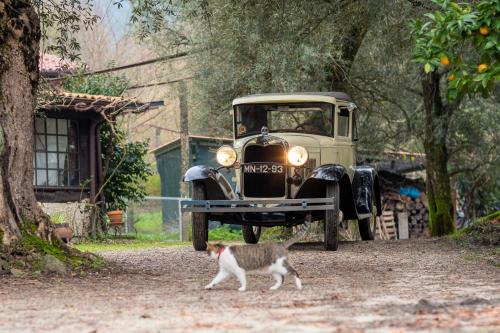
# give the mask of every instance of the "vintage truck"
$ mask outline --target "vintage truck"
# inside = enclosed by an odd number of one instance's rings
[[[303,93],[261,94],[238,98],[233,101],[233,116],[234,144],[221,146],[215,155],[220,167],[216,168],[202,165],[191,167],[182,178],[186,182],[192,182],[192,200],[182,201],[183,212],[192,212],[192,239],[195,250],[205,250],[208,237],[208,220],[214,220],[224,223],[241,225],[246,243],[258,243],[262,227],[299,225],[307,221],[324,221],[324,245],[326,250],[337,250],[339,223],[344,220],[357,220],[362,240],[373,240],[375,232],[375,219],[381,212],[381,201],[377,172],[370,166],[356,166],[357,116],[358,110],[347,94],[340,92]],[[219,170],[224,169],[236,169],[237,186],[234,190]]]

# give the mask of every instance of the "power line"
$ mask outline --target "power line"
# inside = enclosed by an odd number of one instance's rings
[[[137,67],[153,63],[158,62],[174,59],[186,56],[188,55],[188,52],[183,52],[172,55],[170,55],[157,58],[144,61],[130,64],[122,66],[115,67],[107,69],[96,71],[91,72],[83,73],[83,76],[106,73],[121,70],[130,68]]]
[[[97,71],[90,72],[86,72],[81,74],[83,76],[87,76],[112,72],[126,69],[131,68],[142,66],[158,62],[180,58],[188,55],[188,52],[182,52],[175,54],[161,57],[140,62],[125,65]],[[62,78],[51,78],[48,80],[59,80]],[[72,75],[69,75],[65,77],[75,76],[76,74]]]
[[[127,90],[131,90],[136,89],[149,87],[153,86],[157,86],[171,84],[179,82],[186,80],[189,80],[194,78],[194,76],[188,76],[188,77],[172,80],[155,83],[139,85],[135,85],[128,88],[127,89]]]

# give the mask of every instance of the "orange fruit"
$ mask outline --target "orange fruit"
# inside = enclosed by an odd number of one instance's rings
[[[448,66],[450,63],[450,61],[448,57],[446,56],[442,56],[440,59],[440,63],[445,66]]]
[[[479,65],[478,68],[478,72],[481,73],[485,71],[488,67],[488,65],[483,63]]]
[[[488,35],[490,31],[488,27],[486,26],[481,26],[479,30],[480,34],[484,36]]]
[[[448,80],[451,81],[455,80],[455,78],[456,78],[454,74],[450,74],[452,75],[448,76]]]

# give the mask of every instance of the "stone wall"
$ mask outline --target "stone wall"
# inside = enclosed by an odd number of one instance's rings
[[[39,203],[44,212],[50,216],[53,223],[69,223],[73,231],[74,236],[81,237],[86,235],[86,231],[90,230],[91,215],[87,200],[79,202],[55,203]]]

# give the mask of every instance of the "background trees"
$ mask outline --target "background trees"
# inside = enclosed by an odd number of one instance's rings
[[[174,2],[172,9],[175,14],[165,25],[158,34],[153,34],[151,40],[159,51],[169,53],[181,47],[192,51],[192,65],[197,71],[192,98],[195,112],[194,131],[216,134],[229,133],[231,121],[228,112],[232,98],[251,93],[315,90],[349,90],[348,74],[364,38],[372,23],[379,18],[378,13],[383,9],[371,1],[241,1],[213,0],[203,1]]]

